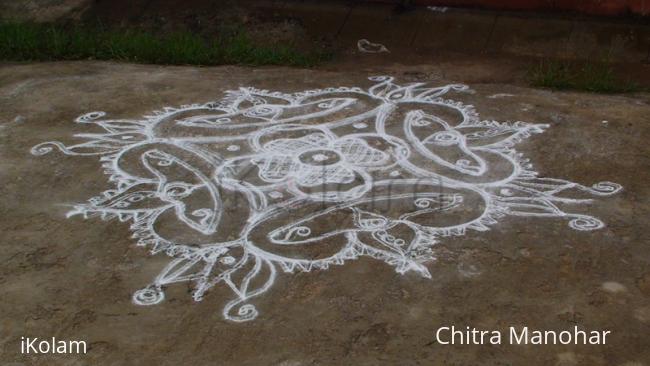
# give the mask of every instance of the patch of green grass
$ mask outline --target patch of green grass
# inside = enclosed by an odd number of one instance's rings
[[[88,26],[67,26],[48,24],[0,23],[0,60],[9,61],[44,61],[89,59],[106,60],[117,60],[142,63],[181,65],[213,65],[232,64],[314,66],[326,60],[331,56],[328,52],[317,51],[301,51],[290,45],[259,45],[252,41],[244,31],[238,30],[214,39],[207,39],[192,33],[180,32],[161,35],[142,30],[127,29],[111,30]]]
[[[545,60],[540,62],[529,70],[528,74],[530,83],[534,86],[551,88],[561,90],[576,90],[600,93],[620,93],[641,91],[643,89],[637,84],[626,80],[622,80],[615,75],[612,65],[606,62],[594,63],[583,63],[564,61],[549,61]]]

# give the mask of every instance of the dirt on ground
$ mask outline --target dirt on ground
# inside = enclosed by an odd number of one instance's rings
[[[650,365],[650,238],[647,227],[650,210],[650,96],[646,94],[606,95],[527,88],[521,79],[522,65],[504,60],[451,59],[440,63],[408,64],[365,62],[327,65],[320,69],[295,69],[280,67],[169,67],[102,62],[76,62],[4,64],[0,67],[0,215],[1,245],[0,358],[2,365],[455,365]],[[192,298],[197,282],[165,283],[165,300],[153,306],[134,305],[132,295],[152,282],[178,253],[150,254],[151,247],[137,246],[128,219],[66,216],[77,205],[115,186],[104,172],[98,155],[70,157],[55,147],[42,156],[32,155],[32,147],[47,141],[60,141],[69,146],[86,140],[72,135],[106,132],[88,122],[98,119],[114,119],[113,131],[134,131],[118,121],[142,121],[155,110],[223,100],[225,91],[247,87],[290,93],[326,88],[357,87],[366,90],[388,79],[367,79],[378,74],[392,76],[394,85],[420,82],[432,87],[466,82],[471,90],[450,90],[443,97],[474,106],[482,121],[523,122],[549,125],[516,143],[516,150],[529,159],[539,176],[563,179],[589,187],[598,182],[615,182],[624,188],[616,194],[582,197],[592,201],[557,203],[568,216],[557,215],[543,199],[533,199],[539,211],[496,217],[492,223],[437,237],[430,256],[434,258],[402,269],[387,256],[364,255],[339,265],[287,273],[276,263],[276,276],[267,292],[248,301],[258,313],[256,318],[241,323],[224,319],[223,308],[233,297],[233,291],[222,283],[210,288],[199,302]],[[510,326],[547,330],[583,329],[612,331],[606,345],[442,345],[435,338],[437,328],[452,325],[464,330],[466,326],[506,332]],[[21,336],[87,341],[91,347],[86,355],[21,355]],[[452,221],[484,208],[475,183],[440,183],[443,188],[464,198],[451,208]],[[178,161],[143,152],[143,165],[150,159],[162,159],[152,172],[163,172]],[[307,253],[312,261],[339,244],[340,236],[322,240],[325,249]],[[599,219],[605,226],[597,230],[573,230],[595,222],[568,222],[586,216]],[[96,142],[87,152],[127,145],[113,138]],[[223,195],[225,214],[235,228],[236,208]],[[260,126],[246,127],[249,134],[264,126],[267,110],[255,110]],[[203,123],[224,124],[202,117],[183,121],[188,128]],[[155,229],[175,236],[178,223],[164,223]],[[361,143],[364,152],[355,162],[380,154]],[[76,124],[75,118],[92,111],[105,111],[107,116],[89,115]],[[257,166],[269,180],[273,172],[258,161]],[[402,249],[384,234],[384,240],[396,253]],[[371,215],[363,225],[376,225],[380,217]],[[263,249],[257,258],[269,259],[272,249]],[[290,220],[307,217],[310,211],[298,211]],[[349,150],[338,150],[339,159],[349,159]],[[490,159],[495,175],[506,174]],[[318,107],[337,108],[340,99]],[[210,220],[191,222],[200,229]],[[504,201],[511,192],[496,192]],[[339,119],[350,108],[335,111]],[[237,316],[246,316],[250,308],[244,308]],[[180,137],[204,136],[195,132]],[[314,159],[329,158],[323,152]]]

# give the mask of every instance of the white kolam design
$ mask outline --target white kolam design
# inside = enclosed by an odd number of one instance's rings
[[[431,88],[421,83],[398,85],[391,76],[370,77],[374,84],[368,89],[342,87],[310,90],[291,94],[248,88],[228,92],[222,101],[163,109],[140,119],[108,119],[103,112],[92,112],[79,117],[75,122],[96,127],[99,132],[76,134],[85,141],[71,145],[48,141],[31,148],[34,155],[44,155],[55,148],[68,155],[97,155],[113,187],[85,203],[75,205],[69,214],[128,222],[139,245],[172,258],[167,267],[147,286],[133,294],[133,303],[149,306],[163,301],[165,287],[178,282],[192,282],[194,300],[200,301],[211,287],[220,284],[230,287],[235,297],[224,306],[223,316],[230,321],[248,321],[259,315],[251,299],[270,290],[278,271],[290,272],[322,269],[367,255],[392,265],[398,273],[414,272],[430,279],[426,263],[436,259],[432,248],[443,238],[481,232],[508,216],[566,218],[571,229],[592,230],[605,226],[600,220],[589,215],[564,211],[569,205],[590,203],[589,196],[608,196],[622,190],[617,183],[601,182],[589,187],[565,180],[539,177],[528,160],[513,148],[515,144],[549,127],[543,124],[507,123],[480,119],[472,106],[444,98],[447,94],[467,92],[468,86],[457,84]]]

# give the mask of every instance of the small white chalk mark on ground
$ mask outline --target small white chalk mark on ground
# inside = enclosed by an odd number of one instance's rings
[[[516,95],[505,93],[498,93],[496,94],[495,94],[488,96],[488,98],[493,99],[502,98],[513,97]]]
[[[429,6],[428,6],[427,9],[434,12],[438,12],[443,13],[447,12],[448,8],[448,7]]]
[[[357,47],[360,52],[367,53],[386,53],[390,52],[385,46],[379,43],[373,43],[369,41],[366,39],[362,39],[357,42]]]
[[[627,289],[624,285],[617,282],[611,281],[607,281],[609,282],[604,282],[601,286],[601,288],[605,291],[612,293],[619,293],[627,291]]]
[[[457,265],[457,269],[461,276],[466,278],[470,278],[478,276],[482,273],[481,272],[475,265],[464,263],[460,263]]]

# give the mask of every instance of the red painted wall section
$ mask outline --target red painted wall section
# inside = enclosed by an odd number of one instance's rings
[[[485,8],[511,10],[534,10],[557,11],[573,11],[587,14],[612,16],[633,14],[646,16],[650,15],[650,0],[414,0],[415,5],[442,6],[479,7]]]

